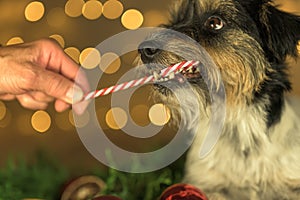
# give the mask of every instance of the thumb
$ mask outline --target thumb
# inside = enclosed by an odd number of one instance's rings
[[[54,97],[54,98],[62,100],[67,103],[72,104],[80,102],[83,98],[84,94],[81,88],[75,84],[75,83],[61,75],[51,71],[47,70],[41,70],[41,72],[38,77],[37,80],[36,87],[38,88],[32,88],[43,92],[48,95]]]

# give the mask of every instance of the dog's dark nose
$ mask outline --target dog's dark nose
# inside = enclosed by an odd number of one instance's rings
[[[158,55],[161,51],[159,44],[153,41],[148,41],[141,43],[138,49],[139,52],[141,56],[141,58],[144,63],[149,63],[154,61],[156,55]]]

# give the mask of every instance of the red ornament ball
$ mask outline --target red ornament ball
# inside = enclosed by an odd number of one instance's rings
[[[176,184],[169,187],[165,190],[164,191],[159,199],[160,200],[208,200],[204,193],[202,191],[195,187],[191,185],[187,184]]]
[[[106,196],[100,196],[92,199],[95,200],[123,200],[121,198],[114,196],[108,195],[104,195]]]

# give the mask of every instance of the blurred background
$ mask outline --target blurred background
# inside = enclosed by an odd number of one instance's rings
[[[103,53],[93,48],[106,39],[122,31],[158,25],[168,21],[168,5],[173,1],[169,0],[153,0],[149,1],[133,0],[86,0],[51,0],[46,1],[14,0],[0,0],[0,45],[11,45],[49,37],[55,39],[64,49],[66,53],[74,59],[77,63],[90,70],[101,70],[105,73],[101,80],[105,86],[115,83],[132,65],[136,52],[132,52],[119,58],[113,52]],[[24,109],[16,102],[0,102],[0,167],[4,165],[8,159],[20,156],[29,162],[35,159],[36,152],[43,151],[52,156],[70,171],[86,171],[92,169],[104,167],[88,153],[78,137],[75,126],[85,126],[90,118],[89,113],[85,113],[81,120],[75,125],[71,110],[61,113],[55,113],[52,105],[45,111],[32,111]],[[146,151],[148,147],[163,145],[164,141],[168,141],[168,137],[172,137],[171,130],[163,128],[160,134],[147,140],[141,140],[130,137],[120,131],[128,122],[128,118],[132,117],[135,123],[141,126],[146,126],[151,123],[157,126],[164,126],[170,119],[167,108],[160,104],[154,104],[148,100],[147,88],[143,90],[137,90],[130,101],[130,116],[121,108],[111,108],[110,103],[110,96],[98,98],[96,102],[98,121],[109,138],[116,144],[126,149],[141,152]],[[289,60],[294,91],[290,95],[300,95],[300,87],[297,79],[300,74],[300,64],[293,60]],[[300,0],[284,0],[278,1],[283,9],[300,15]],[[101,68],[102,64],[111,60],[115,61],[106,69]],[[86,63],[85,58],[91,52],[94,60]],[[112,117],[112,111],[117,112],[117,118]],[[160,137],[164,137],[163,141]]]

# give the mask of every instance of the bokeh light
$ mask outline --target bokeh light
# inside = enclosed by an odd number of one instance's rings
[[[128,117],[126,113],[123,109],[118,107],[113,107],[115,108],[111,108],[106,114],[106,122],[108,126],[112,129],[117,130],[121,129],[126,126],[128,119]]]
[[[126,28],[131,30],[139,28],[143,24],[144,18],[141,12],[135,9],[130,9],[123,13],[123,14],[121,18],[122,25]]]
[[[82,8],[82,13],[84,17],[90,20],[94,20],[99,18],[102,14],[103,6],[101,2],[94,0],[90,0],[85,3]]]
[[[81,53],[79,57],[80,64],[85,68],[88,69],[92,69],[96,67],[100,64],[101,56],[100,52],[96,49],[91,47],[84,49]]]
[[[86,111],[81,115],[76,115],[72,110],[70,111],[69,112],[69,122],[75,127],[81,128],[86,126],[89,123],[90,119],[90,115],[88,111]],[[74,120],[74,116],[75,114],[75,118]]]
[[[7,41],[6,45],[12,45],[24,43],[24,40],[20,37],[13,37]]]
[[[103,6],[103,15],[108,19],[115,19],[119,18],[122,14],[124,9],[123,6],[123,5],[120,1],[116,0],[109,0],[105,2]]]
[[[47,21],[49,25],[56,28],[60,28],[61,27],[65,24],[66,20],[66,16],[64,12],[64,9],[60,7],[57,7],[52,9],[48,12],[47,17]]]
[[[168,123],[170,119],[170,112],[169,108],[162,104],[156,104],[152,106],[149,111],[149,118],[151,122],[155,125],[160,126],[162,126]]]
[[[80,51],[75,47],[69,47],[64,50],[66,54],[70,56],[76,63],[80,63],[79,62]]]
[[[33,128],[37,131],[41,133],[43,133],[47,131],[50,128],[51,124],[51,118],[49,114],[45,111],[37,111],[32,115],[31,119],[31,123]]]
[[[106,53],[101,57],[100,65],[99,66],[101,70],[105,73],[110,74],[112,74],[116,72],[120,69],[121,64],[121,60],[119,56],[117,54],[110,52]]]
[[[0,120],[3,120],[5,118],[7,110],[6,106],[1,100],[0,103]]]
[[[38,1],[33,1],[26,6],[25,11],[25,17],[28,21],[33,22],[35,22],[39,20],[44,16],[45,10],[43,3]]]
[[[82,0],[68,0],[65,5],[65,13],[70,17],[79,17],[82,13],[82,9],[85,2]]]
[[[63,48],[64,48],[65,44],[64,38],[60,35],[58,34],[54,34],[50,36],[49,37],[57,41],[59,45]]]

